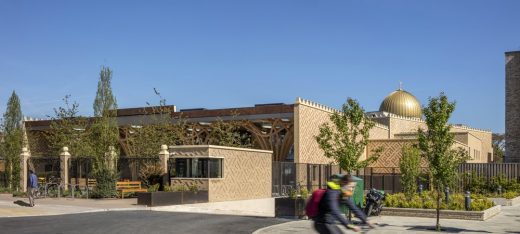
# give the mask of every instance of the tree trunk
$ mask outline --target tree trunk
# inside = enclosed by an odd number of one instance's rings
[[[437,199],[436,216],[437,214],[436,221],[436,231],[441,231],[440,222],[439,217],[440,219],[440,205],[441,197],[439,188],[437,188]]]

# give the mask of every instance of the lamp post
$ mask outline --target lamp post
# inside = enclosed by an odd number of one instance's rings
[[[471,202],[470,191],[466,191],[465,196],[465,210],[468,211],[471,209]]]
[[[447,206],[449,203],[449,194],[450,190],[449,192],[449,187],[446,187],[445,190],[445,198]]]

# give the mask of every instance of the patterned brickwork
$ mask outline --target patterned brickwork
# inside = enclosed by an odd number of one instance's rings
[[[410,146],[418,141],[415,140],[401,139],[390,139],[386,140],[374,140],[370,141],[367,147],[367,154],[371,152],[379,147],[383,147],[383,152],[379,159],[370,165],[370,167],[376,167],[380,168],[389,167],[399,167],[399,162],[402,155],[402,148],[405,146]],[[426,167],[426,161],[421,161],[421,167]]]
[[[179,187],[184,186],[185,189],[189,189],[191,187],[195,186],[199,189],[197,190],[202,190],[207,191],[208,189],[208,179],[172,179],[171,182],[171,186],[175,187],[173,188],[175,189],[179,189]]]
[[[332,160],[325,157],[323,152],[320,148],[314,137],[319,134],[319,129],[322,124],[326,123],[330,123],[330,114],[335,110],[320,104],[304,100],[298,98],[295,108],[295,158],[294,163],[301,163],[326,164],[333,162]]]
[[[210,179],[209,184],[209,202],[236,200],[267,198],[271,197],[272,187],[271,189],[272,179],[272,153],[265,151],[256,151],[216,148],[210,147],[210,155],[215,156],[224,157],[224,179]]]

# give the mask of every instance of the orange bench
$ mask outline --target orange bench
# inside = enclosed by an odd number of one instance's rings
[[[121,192],[121,196],[122,200],[124,198],[124,194],[130,192],[147,192],[147,189],[141,187],[141,182],[139,181],[119,181],[121,182],[116,182],[116,190]]]

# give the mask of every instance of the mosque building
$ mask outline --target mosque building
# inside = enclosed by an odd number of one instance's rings
[[[194,125],[191,129],[194,135],[200,138],[196,142],[203,144],[207,143],[204,139],[212,122],[219,120],[228,121],[232,120],[239,121],[242,129],[250,134],[254,148],[273,151],[273,161],[289,162],[311,164],[329,164],[333,163],[330,159],[325,157],[315,139],[321,125],[330,121],[329,117],[336,109],[308,100],[297,98],[295,103],[291,104],[276,103],[266,104],[258,104],[253,107],[245,107],[209,110],[204,108],[186,109],[177,110],[176,106],[170,106],[174,117],[181,116]],[[371,111],[366,113],[376,124],[370,132],[370,138],[364,157],[378,147],[385,149],[379,159],[370,166],[380,168],[394,168],[398,166],[403,146],[417,143],[417,130],[421,128],[426,129],[426,124],[422,117],[421,104],[414,95],[400,88],[387,96],[382,102],[378,111]],[[466,150],[472,158],[467,162],[474,163],[484,163],[493,161],[493,155],[490,131],[473,128],[460,124],[454,124],[451,130],[455,135],[456,147],[460,147]],[[120,127],[120,156],[129,155],[125,139],[131,132],[133,127],[148,123],[149,116],[155,114],[143,108],[117,109],[117,120]],[[48,130],[52,120],[33,120],[27,119],[25,123],[29,138],[39,135]],[[32,154],[38,156],[53,154],[46,149],[45,142],[29,140]]]

